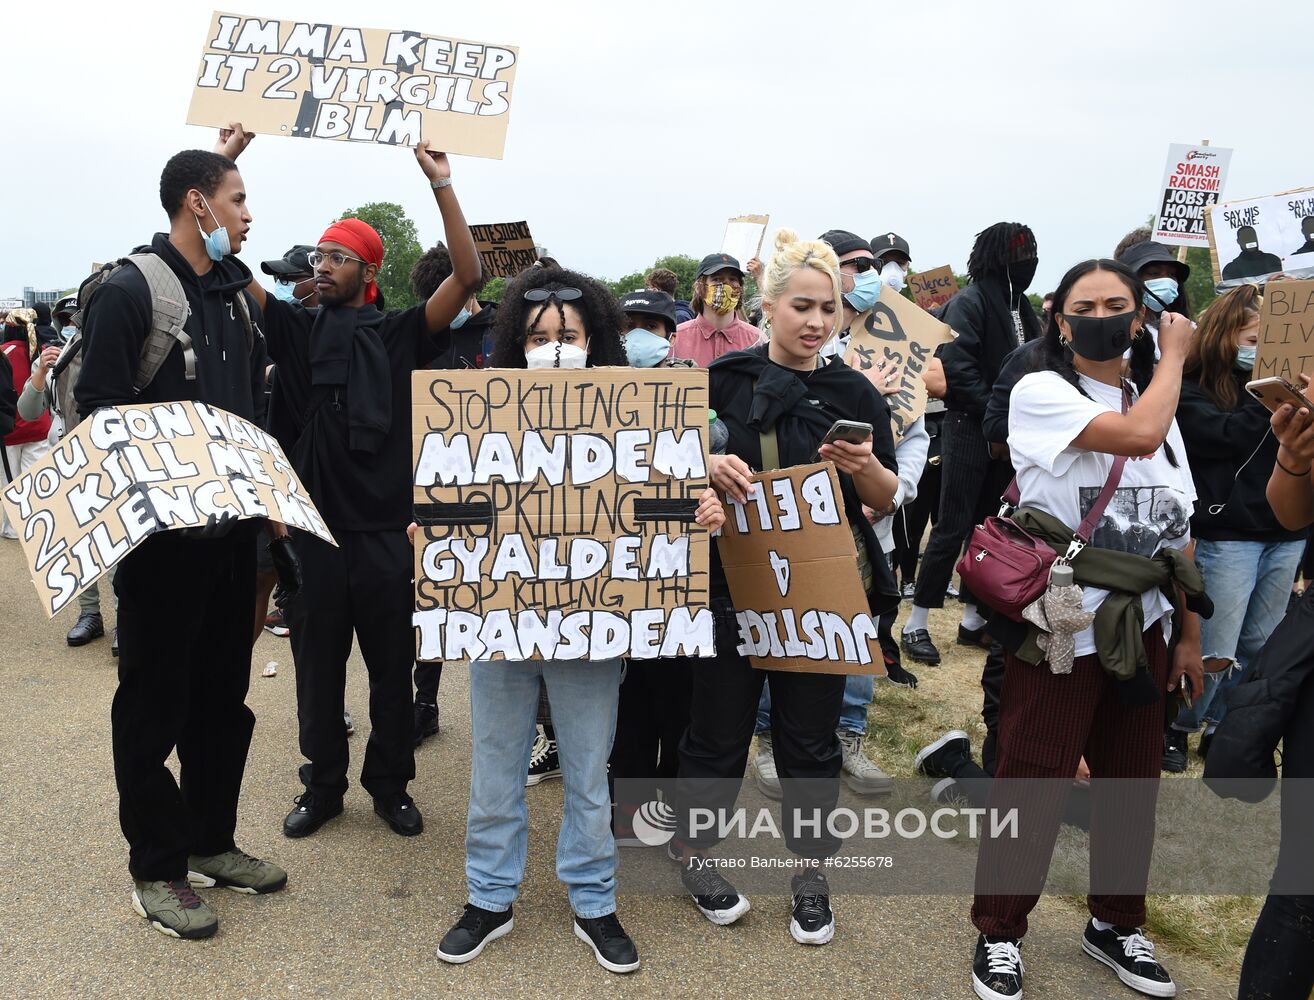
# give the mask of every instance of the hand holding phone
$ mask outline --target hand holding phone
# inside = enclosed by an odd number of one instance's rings
[[[1269,377],[1246,382],[1246,390],[1250,394],[1271,412],[1275,412],[1284,404],[1290,404],[1298,408],[1311,408],[1311,403],[1297,387],[1282,377]]]

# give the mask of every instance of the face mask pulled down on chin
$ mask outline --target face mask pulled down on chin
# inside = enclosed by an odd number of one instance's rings
[[[575,345],[558,342],[549,342],[526,352],[526,368],[531,369],[555,368],[582,369],[587,366],[588,354],[586,350]]]
[[[1132,327],[1137,315],[1134,311],[1103,317],[1062,314],[1071,332],[1070,347],[1076,355],[1093,362],[1102,362],[1121,357],[1132,343]]]

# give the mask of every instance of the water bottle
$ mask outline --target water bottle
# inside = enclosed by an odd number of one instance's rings
[[[715,410],[709,409],[709,434],[710,450],[712,454],[725,454],[729,441],[729,432],[724,422],[719,419]]]

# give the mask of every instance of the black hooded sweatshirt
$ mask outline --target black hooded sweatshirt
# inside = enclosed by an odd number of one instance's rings
[[[445,350],[433,361],[431,368],[457,370],[489,367],[491,363],[491,351],[486,354],[484,348],[490,337],[496,316],[497,307],[496,303],[480,301],[480,311],[472,316],[459,328],[448,328],[447,332],[438,334],[435,339],[443,343],[450,337],[450,349]]]
[[[940,317],[958,336],[939,350],[947,384],[946,409],[966,413],[979,421],[983,420],[991,392],[1005,358],[1020,346],[1008,302],[1008,286],[1005,278],[990,275],[971,283],[946,303]],[[1026,343],[1041,335],[1040,324],[1024,294],[1018,291],[1016,299]]]
[[[152,326],[152,301],[145,277],[131,264],[120,269],[97,290],[83,327],[83,364],[74,393],[79,411],[86,416],[101,406],[193,400],[204,402],[261,425],[264,421],[266,348],[259,329],[260,311],[248,295],[254,330],[249,348],[246,328],[234,300],[252,280],[251,272],[236,257],[229,255],[198,277],[181,253],[168,241],[166,234],[157,232],[148,250],[159,255],[179,278],[191,311],[183,326],[191,338],[196,358],[196,380],[186,380],[182,346],[175,345],[152,381],[138,396],[133,390],[142,348]]]

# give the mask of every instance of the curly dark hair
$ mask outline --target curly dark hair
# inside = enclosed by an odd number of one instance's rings
[[[184,150],[171,157],[162,171],[159,187],[161,205],[171,219],[181,210],[187,190],[195,189],[211,198],[223,182],[227,173],[238,169],[234,161],[223,155],[203,150]]]
[[[420,301],[427,301],[446,278],[454,272],[448,249],[444,243],[440,241],[416,260],[411,270],[409,278],[413,292]],[[479,284],[472,294],[477,298],[489,280],[489,276],[485,270],[481,258]]]
[[[1031,229],[1024,224],[1009,222],[999,222],[988,227],[976,235],[967,266],[969,276],[975,281],[991,275],[1001,276],[1006,274],[1009,262],[1036,257],[1036,241]]]
[[[583,294],[569,303],[581,313],[589,346],[589,367],[626,366],[628,362],[622,343],[620,331],[626,323],[618,302],[604,285],[583,274],[562,268],[533,266],[522,272],[507,287],[493,325],[492,367],[526,368],[525,346],[526,332],[549,307],[564,312],[561,302],[553,297],[542,303],[524,300],[525,291],[538,288],[547,289],[576,288]]]

